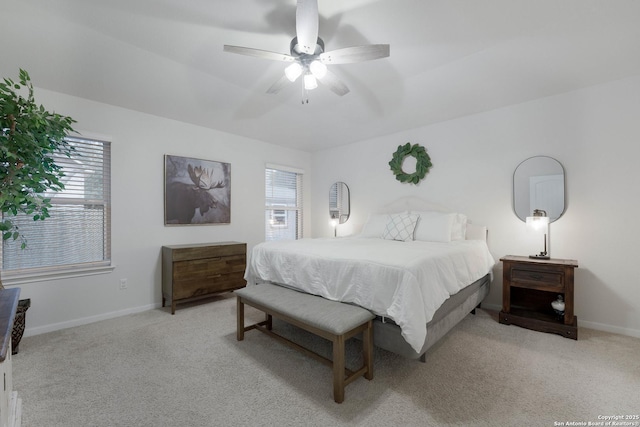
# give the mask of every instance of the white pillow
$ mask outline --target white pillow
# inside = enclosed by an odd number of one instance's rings
[[[388,214],[369,214],[366,223],[365,223],[359,237],[370,237],[381,238],[385,230],[388,219]]]
[[[466,240],[482,240],[486,242],[487,238],[487,226],[481,226],[468,223],[466,226]]]
[[[450,242],[452,238],[452,234],[453,226],[456,214],[452,213],[446,213],[430,211],[417,213],[420,218],[417,225],[415,233],[415,240],[438,242]]]
[[[462,214],[456,213],[454,219],[452,228],[451,239],[452,241],[459,240],[466,240],[467,219],[466,215]]]
[[[382,237],[387,240],[409,241],[414,239],[414,233],[419,216],[416,214],[411,214],[407,212],[396,214],[392,214],[388,215],[388,221]]]

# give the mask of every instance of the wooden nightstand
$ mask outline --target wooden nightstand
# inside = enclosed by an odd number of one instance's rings
[[[543,260],[520,256],[510,256],[502,257],[503,267],[503,303],[502,310],[499,314],[499,322],[505,324],[512,324],[543,332],[556,333],[568,338],[577,339],[577,318],[574,314],[574,269],[579,266],[576,260],[556,259]],[[563,295],[565,303],[565,309],[564,316],[557,315],[551,307],[551,302],[557,299],[557,295]]]

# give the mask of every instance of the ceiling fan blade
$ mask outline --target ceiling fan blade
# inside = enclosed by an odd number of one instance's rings
[[[335,74],[327,70],[326,74],[322,78],[318,78],[319,81],[333,92],[340,96],[342,96],[346,94],[350,91],[348,87],[341,81],[338,78]]]
[[[387,57],[390,55],[390,46],[387,44],[376,44],[372,45],[358,46],[344,48],[322,53],[319,57],[322,62],[326,64],[340,64],[361,62],[371,60]]]
[[[291,83],[289,79],[284,74],[280,79],[275,82],[267,91],[266,93],[271,94],[276,94],[281,91],[284,87]]]
[[[319,17],[318,12],[318,5],[317,0],[297,0],[296,19],[296,33],[298,45],[298,50],[300,53],[313,54],[316,47],[318,36]]]
[[[224,45],[224,51],[227,52],[260,58],[263,59],[280,61],[287,62],[292,62],[296,59],[293,56],[285,54],[274,52],[251,48],[236,46],[228,45]]]

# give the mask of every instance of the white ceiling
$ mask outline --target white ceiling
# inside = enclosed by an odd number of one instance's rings
[[[289,147],[313,151],[527,101],[617,79],[640,74],[640,0],[319,0],[320,34],[328,50],[357,45],[385,43],[391,44],[391,57],[363,63],[329,66],[352,90],[342,98],[321,87],[311,92],[309,104],[301,105],[301,86],[296,82],[275,96],[264,93],[281,75],[286,64],[222,52],[224,43],[286,53],[295,31],[295,0],[6,0],[2,7],[0,75],[17,78],[17,66],[28,70],[36,86]]]

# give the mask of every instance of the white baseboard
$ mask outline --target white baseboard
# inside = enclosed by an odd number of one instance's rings
[[[587,321],[580,319],[579,322],[579,327],[583,327],[596,330],[618,334],[638,338],[640,338],[640,330],[630,329],[632,328],[626,328],[604,324],[596,322]]]
[[[481,308],[485,308],[491,310],[498,311],[502,310],[502,306],[501,305],[489,304],[482,302],[481,304]]]
[[[32,328],[25,328],[24,337],[33,336],[41,334],[74,327],[123,316],[137,313],[154,309],[161,307],[160,303],[137,307],[101,314],[99,315],[86,317]]]
[[[96,322],[150,310],[162,307],[160,303],[153,304],[106,313],[99,315],[82,318],[33,328],[25,328],[24,337],[32,336]],[[629,336],[637,338],[640,338],[640,330],[609,325],[596,322],[586,321],[581,319],[579,323],[581,327]],[[502,309],[501,305],[482,303],[482,307],[491,310],[499,311]]]
[[[579,327],[583,327],[596,330],[618,334],[638,338],[640,338],[640,330],[633,329],[610,325],[596,322],[588,321],[581,319],[579,321]],[[486,308],[490,310],[500,311],[503,307],[501,305],[489,304],[482,303],[481,307]]]

